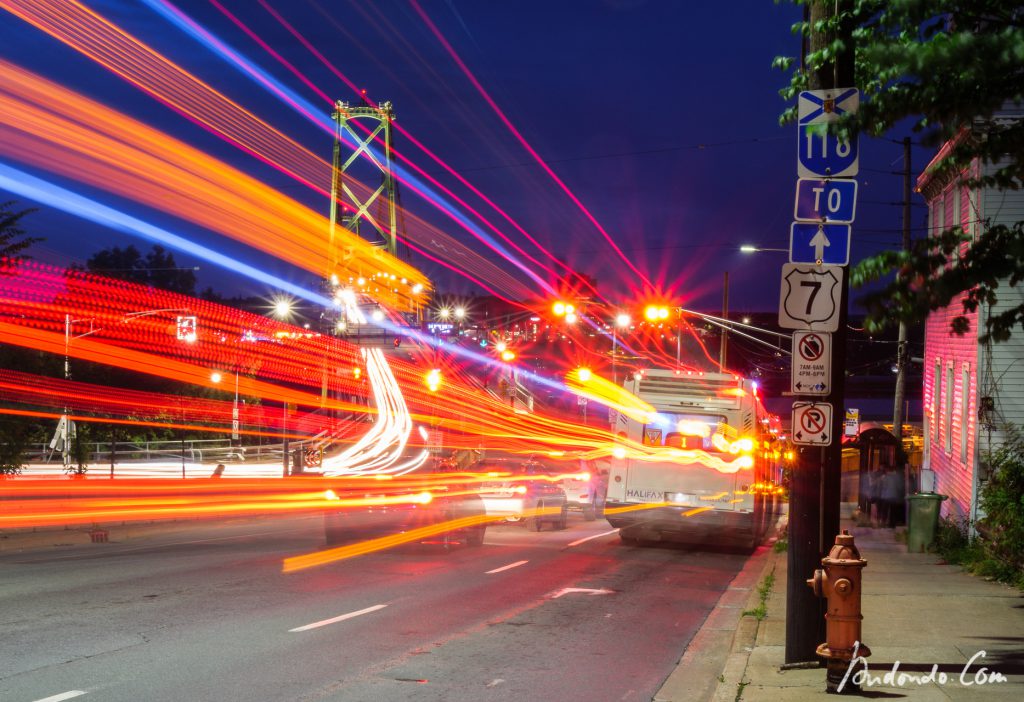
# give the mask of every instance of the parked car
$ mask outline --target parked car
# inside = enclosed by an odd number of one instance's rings
[[[452,493],[470,493],[446,495],[444,490],[431,489],[429,501],[424,497],[418,502],[414,500],[421,495],[412,495],[410,501],[395,504],[329,509],[324,513],[324,530],[327,547],[409,532],[415,529],[467,517],[483,517],[486,513],[481,497],[462,487],[452,486]],[[431,535],[417,541],[442,541],[446,547],[457,541],[473,547],[483,545],[486,530],[486,521],[457,529]]]
[[[564,529],[567,524],[567,499],[565,491],[556,483],[544,478],[558,474],[539,462],[524,459],[508,458],[493,458],[480,461],[468,469],[475,473],[494,473],[494,479],[481,482],[479,492],[488,516],[502,516],[505,520],[522,522],[535,531],[540,531],[547,522],[557,529]]]

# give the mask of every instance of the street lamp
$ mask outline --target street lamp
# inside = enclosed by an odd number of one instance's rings
[[[740,246],[740,251],[744,253],[769,252],[777,252],[788,253],[790,249],[774,248],[767,248],[746,244]]]

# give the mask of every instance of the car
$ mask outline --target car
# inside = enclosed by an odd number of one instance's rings
[[[566,493],[568,509],[581,512],[585,521],[593,521],[604,515],[604,506],[606,487],[600,467],[582,459],[578,463],[579,472],[569,474],[558,483]]]
[[[540,531],[547,522],[557,529],[566,529],[568,502],[565,491],[553,481],[544,478],[558,474],[545,465],[528,459],[510,458],[491,458],[479,461],[467,470],[479,474],[493,474],[493,480],[484,479],[479,485],[479,494],[483,501],[488,516],[500,517],[507,521],[522,522],[535,531]]]
[[[483,545],[487,526],[484,502],[480,496],[460,486],[449,486],[451,494],[443,488],[408,495],[408,500],[387,504],[329,509],[324,512],[324,526],[325,540],[328,547],[410,532],[416,529],[463,518],[480,518],[479,523],[471,523],[461,528],[430,534],[414,541],[419,543],[441,541],[447,548],[457,541],[474,548]]]

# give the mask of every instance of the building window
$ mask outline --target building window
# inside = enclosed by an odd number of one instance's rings
[[[956,183],[954,183],[952,194],[952,216],[948,226],[951,228],[958,226],[962,226],[961,209],[961,187]],[[961,245],[958,244],[953,250],[951,258],[951,265],[956,266],[960,259],[960,251]]]
[[[954,390],[954,369],[953,362],[949,361],[946,367],[945,390],[944,424],[945,434],[944,449],[947,454],[951,454],[952,450],[952,426]]]
[[[938,444],[940,436],[940,429],[942,425],[940,410],[941,406],[940,402],[942,386],[942,362],[940,357],[935,362],[933,375],[932,402],[931,412],[933,433],[932,438],[933,443]]]
[[[960,461],[966,467],[968,463],[968,447],[970,432],[970,414],[969,412],[971,395],[970,390],[970,364],[964,362],[961,372],[960,444]]]

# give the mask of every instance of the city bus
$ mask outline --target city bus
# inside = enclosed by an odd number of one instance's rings
[[[763,540],[780,510],[785,452],[777,421],[768,415],[759,399],[755,382],[729,374],[654,369],[636,373],[625,382],[625,388],[653,408],[652,412],[617,413],[612,416],[612,430],[618,439],[610,464],[604,517],[617,529],[623,542],[633,544],[668,541],[754,548]]]

